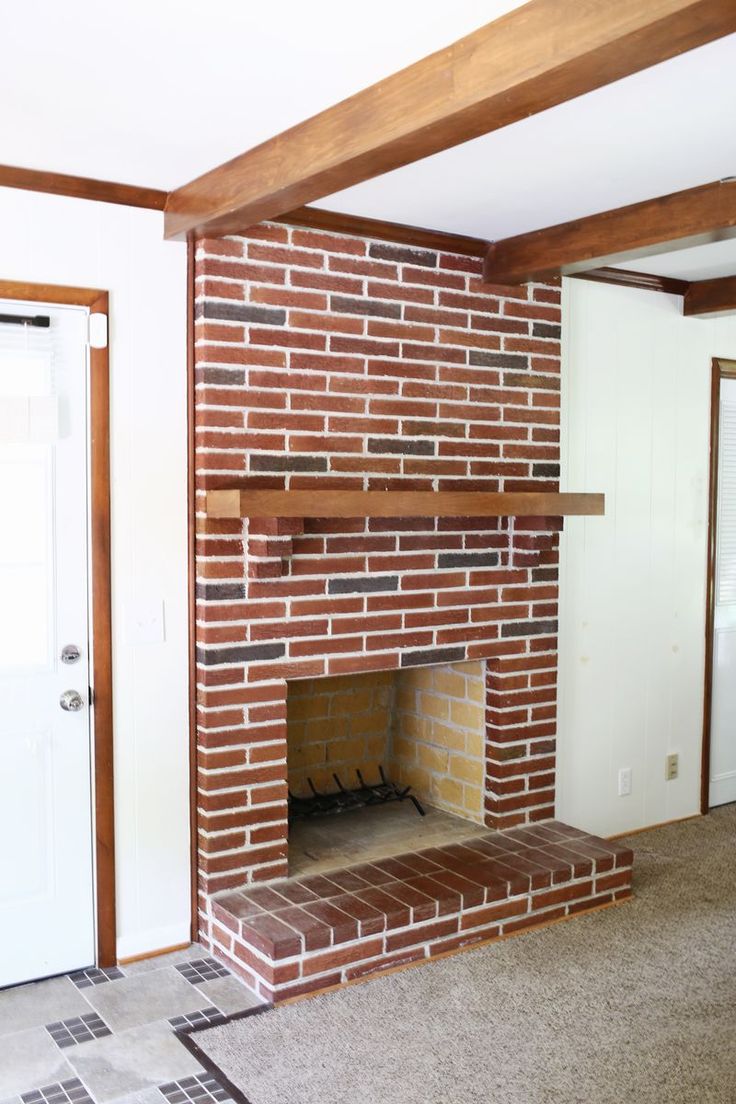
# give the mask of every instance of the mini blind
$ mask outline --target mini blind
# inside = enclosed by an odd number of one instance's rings
[[[53,320],[38,314],[27,316],[23,309],[14,312],[4,303],[0,315],[0,443],[51,443],[58,437],[58,405],[54,375],[54,355],[55,331]],[[21,316],[33,318],[32,322],[10,321]],[[38,322],[43,317],[46,324]]]

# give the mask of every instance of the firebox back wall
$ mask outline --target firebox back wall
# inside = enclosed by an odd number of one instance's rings
[[[555,490],[559,471],[559,287],[537,285],[505,289],[482,284],[478,259],[267,223],[239,237],[198,242],[196,273],[197,650],[199,839],[203,905],[215,890],[286,874],[286,679],[486,659],[486,822],[497,827],[552,815],[554,795],[558,519],[419,518],[277,521],[206,520],[204,489],[236,486],[301,488]]]

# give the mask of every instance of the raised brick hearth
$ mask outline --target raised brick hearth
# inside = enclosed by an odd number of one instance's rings
[[[204,491],[216,488],[555,491],[559,474],[559,287],[536,285],[505,289],[482,284],[479,259],[269,223],[237,237],[199,242],[196,267],[196,353],[198,822],[201,938],[255,976],[263,992],[303,983],[308,974],[327,984],[344,974],[326,956],[336,939],[345,945],[344,971],[357,971],[362,960],[390,955],[421,957],[430,945],[439,949],[606,898],[614,890],[577,863],[549,854],[548,883],[500,890],[482,859],[483,876],[463,905],[448,882],[467,855],[453,847],[422,856],[446,871],[426,900],[376,906],[373,921],[362,891],[361,916],[321,926],[308,907],[292,919],[308,927],[309,946],[302,946],[300,929],[286,929],[286,958],[262,940],[281,897],[246,887],[275,880],[282,895],[288,871],[287,770],[287,689],[296,680],[484,662],[482,777],[474,786],[472,818],[493,830],[550,821],[554,813],[559,518],[376,518],[243,521],[205,518]],[[407,771],[429,766],[435,793],[451,788],[431,747],[400,755]],[[513,854],[532,845],[515,832],[483,843]],[[380,862],[368,870],[369,896],[390,869]],[[418,872],[402,855],[401,892]],[[241,931],[238,910],[253,905],[257,918]],[[352,890],[353,872],[342,877],[333,894]],[[515,909],[503,921],[477,909]],[[403,929],[421,924],[440,925],[414,937]],[[535,895],[564,892],[571,905]]]
[[[537,826],[483,834],[464,843],[407,854],[386,860],[301,879],[289,879],[221,896],[214,905],[214,949],[266,999],[277,1001],[483,942],[630,897],[632,852],[622,845],[601,840],[554,821]]]

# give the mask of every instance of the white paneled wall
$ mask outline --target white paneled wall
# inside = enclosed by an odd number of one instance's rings
[[[113,651],[118,952],[123,957],[183,942],[189,937],[189,832],[188,809],[186,414],[186,251],[183,245],[164,242],[161,213],[0,188],[1,272],[3,279],[103,288],[110,291],[110,309]],[[159,631],[150,632],[150,620],[158,620]]]
[[[678,297],[578,280],[564,280],[562,490],[606,493],[605,518],[566,518],[562,547],[561,591],[558,815],[568,822],[602,834],[611,834],[697,813],[699,806],[702,731],[711,369],[712,356],[736,357],[736,319],[683,319]],[[674,751],[680,756],[680,778],[665,782],[665,756]],[[623,767],[632,770],[632,793],[618,797],[618,772]]]

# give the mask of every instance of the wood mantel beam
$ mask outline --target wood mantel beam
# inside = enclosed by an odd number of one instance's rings
[[[691,282],[684,296],[683,305],[683,312],[685,316],[708,317],[720,314],[736,313],[736,276],[725,277]]]
[[[724,180],[619,208],[500,241],[491,244],[484,263],[484,278],[493,283],[514,284],[543,279],[562,274],[573,274],[656,254],[736,237],[736,177]]]
[[[357,517],[418,517],[581,516],[599,516],[604,514],[604,495],[596,493],[570,493],[548,492],[407,491],[273,490],[237,489],[210,489],[206,496],[207,516],[222,518],[257,517],[299,518],[310,517],[334,518]]]
[[[531,1],[462,39],[299,124],[170,193],[166,206],[165,233],[166,238],[234,232],[502,127],[736,31],[736,4],[729,0],[539,0]]]

